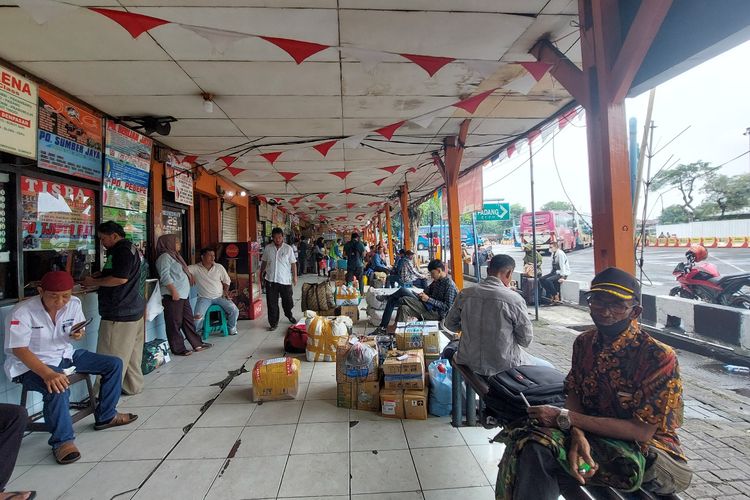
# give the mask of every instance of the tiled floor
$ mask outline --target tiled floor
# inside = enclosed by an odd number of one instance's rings
[[[184,358],[178,357],[146,377],[146,387],[141,394],[122,398],[118,408],[139,414],[139,420],[130,426],[94,433],[91,417],[76,424],[77,442],[83,457],[77,464],[62,466],[54,464],[45,434],[35,433],[25,437],[15,473],[7,490],[37,489],[39,499],[163,499],[350,498],[362,500],[391,500],[494,499],[493,487],[502,446],[488,441],[494,432],[481,429],[453,429],[447,417],[416,421],[384,419],[375,413],[336,408],[335,363],[310,363],[303,360],[297,400],[256,404],[251,402],[251,373],[238,374],[223,390],[216,385],[227,377],[227,372],[243,367],[249,371],[257,360],[282,355],[285,323],[275,332],[267,332],[265,319],[240,322],[240,334],[235,337],[215,337],[213,349]],[[372,330],[362,322],[355,329],[359,333]]]

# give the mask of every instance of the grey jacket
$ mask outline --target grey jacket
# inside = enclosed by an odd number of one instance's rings
[[[450,330],[462,332],[455,361],[468,367],[478,374],[488,376],[525,363],[528,355],[520,348],[529,346],[533,339],[533,329],[527,313],[526,305],[521,295],[508,288],[498,278],[490,277],[476,287],[462,289],[444,321],[444,325]]]

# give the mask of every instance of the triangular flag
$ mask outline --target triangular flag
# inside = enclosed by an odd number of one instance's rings
[[[260,36],[259,38],[263,39],[277,46],[286,52],[295,60],[297,64],[300,64],[309,57],[317,53],[330,47],[331,46],[308,42],[283,38]]]
[[[195,33],[210,42],[213,49],[220,54],[224,54],[231,44],[243,39],[251,37],[252,35],[227,31],[218,29],[182,24],[179,25],[183,28],[189,30]]]
[[[383,203],[384,202],[378,201],[375,201],[368,203],[368,206],[372,207],[377,206]]]
[[[543,62],[520,62],[521,66],[522,66],[533,76],[536,81],[540,81],[543,76],[547,73],[552,66],[551,64]]]
[[[379,186],[388,178],[386,177],[387,178],[383,178],[373,181],[373,183],[374,183],[378,186]]]
[[[316,206],[317,205],[321,208],[325,209],[328,205],[327,203],[323,202],[316,202]]]
[[[510,159],[516,150],[516,146],[515,143],[514,143],[507,147],[507,155]]]
[[[194,164],[198,157],[197,155],[187,155],[189,156],[185,156],[182,161],[183,163],[187,163]]]
[[[288,182],[290,181],[300,173],[290,172],[281,172],[280,170],[279,174]]]
[[[530,73],[525,73],[525,74],[511,81],[507,84],[502,87],[503,89],[520,93],[526,96],[536,84],[537,82],[534,78]]]
[[[349,57],[359,60],[363,70],[368,73],[373,73],[377,64],[378,64],[386,59],[386,54],[380,51],[375,50],[363,49],[352,47],[342,47],[343,54]]]
[[[347,203],[346,206],[347,209],[350,209],[355,207],[356,205],[356,203]]]
[[[235,176],[244,171],[246,169],[228,166],[225,168],[233,175],[231,176]]]
[[[426,128],[429,127],[433,120],[438,117],[438,116],[443,109],[439,109],[409,120],[411,122],[416,124],[422,128]]]
[[[451,106],[463,109],[469,113],[473,114],[485,99],[491,95],[498,88],[494,88],[489,90],[468,98],[455,103]]]
[[[416,167],[413,167],[409,168],[408,172],[412,173],[416,173],[417,172],[417,168]]]
[[[415,63],[425,70],[429,75],[431,77],[444,66],[455,60],[454,58],[409,54],[398,54]]]
[[[392,174],[396,172],[395,171],[402,165],[393,165],[395,166],[383,167],[379,167],[379,169],[386,171]]]
[[[375,130],[374,132],[384,137],[390,141],[395,133],[405,122],[403,120],[392,124]]]
[[[261,158],[262,157],[268,161],[273,165],[274,163],[283,152],[284,151],[280,151],[276,152],[272,152],[260,154]]]
[[[331,148],[339,141],[337,140],[333,140],[315,145],[312,147],[315,149],[321,154],[325,157],[328,153]]]
[[[323,199],[327,196],[328,193],[319,193],[318,192],[317,197],[322,200]]]
[[[343,190],[342,189],[341,193],[346,194],[351,194],[354,188],[347,188]]]
[[[338,177],[343,180],[344,179],[350,174],[351,174],[351,171],[335,171],[329,173]]]
[[[368,131],[364,133],[348,137],[342,141],[346,148],[355,149],[360,148],[362,142],[369,133]]]
[[[296,197],[291,199],[290,198],[289,203],[294,206],[295,206],[304,198],[302,197]]]
[[[543,142],[547,142],[545,141],[554,133],[555,129],[554,125],[548,125],[541,130],[541,137]]]
[[[223,161],[226,166],[228,167],[232,165],[237,159],[237,157],[233,156],[224,156],[217,159]]]
[[[574,108],[568,111],[562,115],[558,118],[558,124],[560,129],[562,129],[568,124],[569,124],[576,115],[578,110]]]
[[[531,131],[528,135],[528,139],[529,143],[531,143],[542,134],[541,133],[539,130],[533,130],[535,131]]]
[[[43,25],[49,21],[68,13],[81,7],[79,7],[65,3],[61,3],[50,0],[17,0],[18,7],[31,16],[37,24]]]
[[[162,25],[171,23],[171,21],[135,13],[94,7],[88,9],[96,12],[109,18],[116,22],[129,32],[134,39],[139,37],[143,33],[149,30]]]

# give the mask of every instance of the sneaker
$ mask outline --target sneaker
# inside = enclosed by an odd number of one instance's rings
[[[234,328],[233,328],[229,331],[229,335],[231,336],[239,334],[238,333],[238,331],[236,327]]]
[[[387,329],[385,327],[379,326],[372,332],[368,335],[384,335],[387,333]]]
[[[286,318],[291,322],[289,323],[295,324],[299,321],[298,320],[292,316]]]

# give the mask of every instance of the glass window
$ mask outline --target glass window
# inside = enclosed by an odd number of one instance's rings
[[[11,174],[0,172],[0,300],[18,297],[17,288],[17,251],[15,234],[17,234],[15,227],[15,186]]]
[[[25,296],[36,294],[36,284],[48,270],[63,270],[69,272],[76,280],[80,280],[90,273],[92,262],[96,259],[95,238],[96,202],[94,190],[53,181],[21,176],[21,217],[23,245],[23,263]]]

